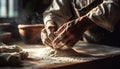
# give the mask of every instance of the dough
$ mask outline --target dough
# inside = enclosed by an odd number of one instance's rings
[[[0,53],[0,63],[1,61],[0,65],[14,65],[19,64],[23,61],[21,60],[27,59],[29,54],[27,53],[29,52],[22,51],[21,52],[17,52],[9,53]]]
[[[15,45],[10,45],[8,46],[4,44],[3,44],[1,45],[0,46],[0,63],[1,61],[0,65],[16,65],[14,66],[21,64],[22,60],[27,59],[29,55],[29,53],[24,51],[23,51],[22,47]]]
[[[0,53],[10,53],[15,52],[19,52],[23,50],[22,47],[15,45],[9,45],[11,46],[4,45],[0,45]]]

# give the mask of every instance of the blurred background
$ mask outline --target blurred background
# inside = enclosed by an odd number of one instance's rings
[[[21,39],[21,35],[19,34],[19,30],[18,25],[26,25],[27,23],[27,27],[32,27],[36,24],[43,24],[42,16],[43,18],[42,14],[49,5],[51,4],[52,0],[0,0],[0,42],[8,43],[9,42],[10,44],[11,38],[16,40],[20,40]]]

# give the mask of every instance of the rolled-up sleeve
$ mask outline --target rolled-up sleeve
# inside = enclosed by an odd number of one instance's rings
[[[111,33],[114,29],[114,27],[119,20],[120,22],[120,1],[118,0],[104,0],[103,3],[98,6],[92,10],[87,14],[88,17],[99,26],[105,28],[107,30],[111,31]]]
[[[53,0],[52,4],[49,6],[43,14],[44,23],[45,25],[47,21],[51,20],[55,21],[58,25],[59,26],[60,26],[64,23],[68,21],[72,16],[71,10],[70,7],[70,0]]]

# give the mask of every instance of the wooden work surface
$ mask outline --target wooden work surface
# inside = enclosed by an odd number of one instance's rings
[[[56,64],[56,63],[51,64],[50,62],[50,65],[47,61],[46,64],[44,61],[44,63],[40,61],[39,62],[39,57],[36,57],[40,55],[37,53],[38,54],[34,54],[40,50],[38,49],[45,47],[41,44],[26,44],[22,42],[18,42],[13,44],[18,45],[24,48],[24,50],[28,51],[29,53],[29,59],[23,61],[23,64],[21,66],[11,67],[13,66],[8,66],[0,67],[0,69],[44,69],[55,68],[65,66],[74,64],[78,63],[78,62],[70,63],[60,63]],[[78,51],[80,53],[92,55],[90,57],[92,56],[93,57],[98,58],[93,60],[98,60],[103,58],[106,57],[115,55],[119,55],[120,51],[120,48],[107,46],[103,45],[92,44],[84,43],[77,43],[75,47],[74,47],[76,51]],[[92,61],[91,58],[90,60],[84,61],[79,62],[80,63],[84,62],[88,62]],[[87,57],[89,58],[89,56]]]

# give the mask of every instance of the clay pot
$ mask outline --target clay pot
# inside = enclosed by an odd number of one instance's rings
[[[25,43],[30,43],[34,44],[35,43],[39,43],[41,40],[40,34],[42,29],[44,28],[44,25],[42,24],[32,24],[30,25],[18,25],[19,33],[22,39]]]
[[[4,31],[5,30],[7,29],[7,31],[9,27],[10,29],[11,24],[9,23],[0,23],[0,30]]]
[[[0,32],[0,42],[6,43],[10,42],[11,37],[12,33],[10,32]]]

